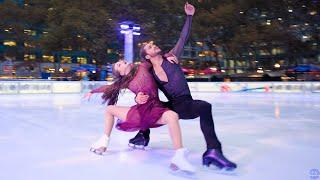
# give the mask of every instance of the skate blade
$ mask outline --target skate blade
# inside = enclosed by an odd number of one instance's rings
[[[230,168],[224,167],[226,168],[220,168],[216,166],[212,165],[208,166],[210,167],[204,165],[203,168],[205,171],[210,172],[211,172],[219,174],[227,175],[232,176],[237,176],[238,174],[238,172],[236,168]]]
[[[101,150],[92,148],[90,148],[90,151],[96,154],[96,155],[100,155],[103,156],[106,151],[104,150],[105,151]]]
[[[186,170],[183,170],[176,166],[175,164],[171,164],[170,167],[170,172],[171,174],[176,176],[185,178],[190,179],[198,179],[198,177],[197,177],[195,172]]]
[[[133,149],[144,150],[148,149],[145,147],[147,146],[141,145],[137,145],[130,143],[127,145]]]

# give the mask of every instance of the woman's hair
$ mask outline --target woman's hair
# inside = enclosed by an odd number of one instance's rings
[[[138,68],[137,64],[136,66],[135,64],[133,68],[127,75],[121,76],[119,72],[115,70],[115,64],[113,64],[112,69],[113,75],[115,79],[114,83],[112,84],[107,88],[106,89],[102,96],[103,101],[104,105],[108,100],[108,105],[114,105],[117,103],[119,94],[120,94],[120,90],[123,89],[128,88],[129,84],[133,78],[134,78]]]

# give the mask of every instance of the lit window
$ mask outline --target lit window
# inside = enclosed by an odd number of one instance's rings
[[[234,60],[229,60],[229,67],[232,68],[235,66]]]
[[[27,60],[25,61],[29,60],[29,55],[27,54],[24,55],[24,60]]]
[[[36,55],[30,55],[29,58],[31,60],[35,60],[36,59]]]
[[[282,54],[284,53],[284,50],[280,48],[274,48],[273,47],[272,52],[273,55]]]
[[[30,43],[25,42],[24,45],[25,47],[34,48],[36,47]]]
[[[77,57],[77,62],[81,64],[87,64],[87,58],[83,57]]]
[[[61,56],[61,63],[71,63],[72,61],[71,62],[71,57],[67,56]]]
[[[260,50],[259,53],[260,51],[260,55],[270,55],[270,53],[266,50]]]
[[[72,49],[69,45],[69,47],[63,48],[63,50],[72,51]]]
[[[203,42],[196,42],[197,45],[202,46],[203,46]]]
[[[206,55],[203,53],[199,53],[198,56],[200,57],[204,57]]]
[[[317,13],[317,11],[312,11],[311,10],[310,15],[316,15]]]
[[[32,36],[36,36],[36,31],[32,30],[26,29],[24,31],[25,34]]]
[[[14,41],[5,41],[4,40],[3,45],[8,46],[16,46],[16,42]]]
[[[42,57],[44,62],[54,62],[54,56],[43,55]]]
[[[113,52],[113,50],[111,49],[107,49],[107,53],[109,54]]]
[[[246,66],[246,62],[243,60],[239,60],[235,62],[236,64],[236,66],[241,67],[242,66]]]
[[[31,61],[36,59],[36,55],[32,54],[25,54],[24,56],[24,60],[27,61]]]

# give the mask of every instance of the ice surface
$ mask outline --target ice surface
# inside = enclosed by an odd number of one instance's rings
[[[122,132],[116,129],[113,130],[108,153],[104,156],[97,156],[89,151],[90,145],[103,133],[103,119],[104,107],[101,103],[100,95],[93,96],[90,102],[81,100],[81,94],[57,94],[55,95],[0,95],[0,180],[61,180],[114,179],[138,180],[147,179],[184,179],[184,178],[171,175],[168,167],[173,153],[172,146],[166,126],[151,130],[151,139],[148,151],[132,150],[127,146],[128,140],[137,133]],[[239,167],[237,176],[231,176],[218,174],[202,169],[201,162],[201,156],[205,149],[204,139],[200,130],[199,119],[189,120],[180,120],[181,124],[184,144],[190,151],[189,159],[196,165],[198,179],[218,180],[229,179],[251,179],[255,180],[268,179],[294,180],[311,179],[310,169],[320,169],[320,94],[281,94],[245,93],[193,93],[193,98],[205,100],[213,104],[213,115],[218,136],[222,143],[224,154],[231,160],[237,163]],[[120,98],[119,105],[130,106],[134,103],[132,94],[126,94]]]

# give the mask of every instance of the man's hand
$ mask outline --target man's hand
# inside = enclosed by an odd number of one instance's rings
[[[93,93],[89,92],[85,94],[83,94],[85,95],[81,98],[86,99],[89,101]]]
[[[164,55],[169,62],[173,64],[175,63],[176,64],[180,63],[179,62],[178,58],[173,54],[172,53],[168,53]]]
[[[195,12],[195,10],[194,6],[190,4],[187,2],[186,1],[185,8],[185,12],[188,16],[189,15],[193,16]]]
[[[144,104],[148,101],[149,95],[144,94],[143,92],[139,92],[136,97],[135,99],[136,103],[140,104]]]

